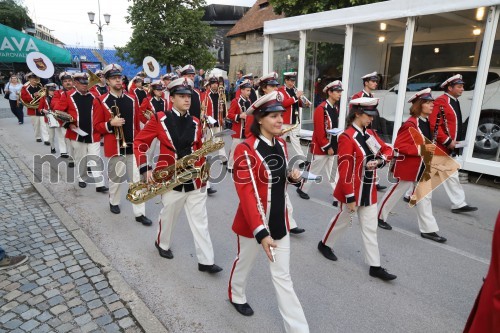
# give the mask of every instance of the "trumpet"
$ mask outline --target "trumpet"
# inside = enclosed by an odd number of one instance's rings
[[[26,102],[21,98],[19,98],[20,102],[27,108],[34,109],[38,109],[40,101],[40,99],[46,95],[46,91],[45,89],[39,81],[37,84],[37,87],[39,87],[38,94],[38,96],[34,97],[31,102]]]
[[[311,101],[310,101],[303,95],[301,96],[300,97],[301,102],[305,105],[312,105]],[[295,94],[297,94],[297,88],[295,86],[293,87]]]
[[[282,136],[289,132],[294,130],[295,129],[299,126],[299,123],[296,123],[296,124],[286,129],[282,130],[280,136]]]
[[[122,148],[126,148],[127,146],[124,133],[123,126],[118,126],[120,127],[113,127],[116,140],[121,143],[122,144],[120,144]],[[116,101],[114,101],[114,105],[110,107],[113,118],[121,118],[121,116],[119,108],[116,104]]]

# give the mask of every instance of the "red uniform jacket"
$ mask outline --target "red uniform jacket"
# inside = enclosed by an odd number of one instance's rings
[[[252,172],[256,181],[257,191],[265,213],[268,218],[269,214],[269,196],[272,184],[268,172],[268,167],[261,158],[255,149],[261,139],[251,136],[236,147],[234,155],[234,170],[233,174],[236,191],[240,200],[233,223],[232,230],[237,234],[245,237],[252,238],[260,231],[264,228],[263,222],[260,214],[257,208],[257,201],[249,172]],[[285,164],[288,159],[285,140],[279,138],[274,138],[282,146],[285,153]],[[285,218],[287,231],[289,231],[289,223],[287,210],[285,205]],[[245,151],[248,155],[250,160],[251,166],[249,166],[245,157]]]
[[[245,119],[240,119],[240,115],[243,111],[242,108],[244,105],[245,111],[249,108],[250,104],[250,100],[246,100],[241,96],[232,100],[231,103],[230,108],[228,112],[228,118],[232,120],[233,123],[232,130],[236,132],[236,133],[232,135],[233,138],[242,139],[246,137],[244,129],[246,129],[247,124]],[[248,120],[248,115],[247,118]]]
[[[88,135],[91,139],[92,143],[100,141],[101,134],[95,130],[94,126],[94,122],[96,114],[96,110],[100,108],[100,104],[95,96],[89,92],[88,95],[92,96],[92,102],[90,110],[79,110],[77,103],[75,99],[79,97],[76,95],[81,95],[75,88],[73,90],[63,95],[61,99],[61,103],[66,105],[65,111],[72,116],[75,121],[73,124],[88,133]],[[66,138],[72,140],[79,141],[79,135],[75,132],[70,129],[66,130]],[[85,122],[85,127],[83,127],[83,122]]]
[[[60,89],[55,91],[53,98],[51,102],[51,106],[53,110],[64,111],[66,111],[67,107],[66,100],[63,100],[63,98],[66,98],[66,93],[74,90],[74,88],[73,88],[69,90]]]
[[[101,92],[98,88],[98,86],[97,84],[90,88],[90,92],[95,96],[98,97],[104,94],[103,92],[102,94]],[[106,93],[109,92],[109,89],[106,85],[105,87],[104,85],[103,90],[107,91],[105,93]]]
[[[258,99],[257,93],[255,89],[252,86],[251,91],[249,98],[252,104]],[[235,98],[238,99],[240,97],[241,93],[241,89],[238,87],[235,93]]]
[[[212,98],[210,96],[211,90],[209,89],[202,93],[201,94],[201,101],[202,103],[206,103],[206,111],[205,115],[213,117],[218,123],[219,126],[223,126],[224,122],[224,118],[226,115],[226,106],[224,103],[224,107],[222,112],[219,111],[219,107],[220,106],[216,105],[214,107]]]
[[[339,178],[334,193],[334,197],[341,202],[346,203],[355,201],[358,206],[361,204],[361,192],[366,161],[365,159],[366,153],[360,146],[356,138],[359,133],[353,126],[349,126],[339,137],[338,144],[338,168]],[[377,156],[386,162],[392,155],[392,149],[383,142],[374,131],[367,129],[365,132],[374,137],[381,147]],[[374,205],[377,201],[377,193],[375,180],[372,181],[370,194],[371,193],[370,203]],[[376,177],[376,170],[374,170],[374,177]]]
[[[424,137],[418,125],[418,118],[414,117],[409,117],[405,123],[401,127],[398,132],[394,146],[394,148],[398,150],[401,157],[396,160],[394,166],[394,176],[400,180],[407,181],[417,181],[420,168],[423,162],[422,156],[420,152],[420,145],[424,144]],[[410,131],[411,127],[420,133],[421,137],[419,141],[415,143]]]
[[[313,120],[313,134],[311,143],[310,148],[311,153],[315,155],[327,155],[327,152],[330,147],[334,149],[334,154],[338,153],[337,152],[337,146],[332,147],[331,143],[330,136],[326,131],[329,129],[336,128],[338,125],[338,110],[336,106],[334,106],[335,112],[337,112],[337,118],[333,120],[329,113],[326,109],[327,105],[327,101],[323,101],[315,110]]]
[[[160,154],[156,165],[156,169],[165,167],[174,164],[178,157],[172,138],[176,133],[170,131],[167,125],[167,117],[172,117],[171,113],[176,112],[174,109],[166,113],[159,112],[147,122],[145,126],[137,136],[134,141],[134,152],[139,169],[141,174],[152,168],[151,167],[146,154],[154,138],[158,139],[160,143]],[[200,125],[200,121],[196,118],[190,116],[194,125],[190,129],[193,133],[183,133],[183,134],[192,136],[192,141],[191,152],[200,149],[202,145],[202,130]],[[198,189],[205,185],[198,177],[194,182],[195,189]],[[205,158],[201,158],[195,162],[195,166],[199,167],[205,162]]]
[[[438,147],[447,152],[452,152],[446,146],[451,143],[452,140],[457,140],[457,134],[458,124],[457,117],[455,112],[450,104],[450,98],[447,94],[443,94],[437,98],[434,102],[434,108],[432,113],[429,117],[431,127],[431,131],[434,132],[434,130],[438,114],[440,112],[440,108],[443,107],[449,133],[447,134],[446,126],[442,116],[439,123],[438,132],[436,143]]]
[[[491,260],[489,270],[467,321],[464,331],[466,333],[473,333],[500,332],[500,215],[499,213],[496,223],[493,235]]]
[[[169,110],[167,101],[164,98],[160,97],[160,101],[164,102],[163,103],[163,109],[157,109],[152,102],[153,97],[150,95],[144,99],[143,100],[141,105],[140,106],[140,118],[141,122],[145,124],[148,120],[144,115],[145,111],[148,110],[154,111],[154,113],[156,113],[160,111],[165,112]]]
[[[292,125],[293,109],[293,104],[297,103],[298,102],[299,103],[299,107],[302,107],[302,102],[297,98],[292,96],[287,92],[285,84],[278,89],[279,92],[281,92],[284,98],[282,104],[285,109],[283,116],[283,124]],[[297,121],[299,121],[300,117],[300,113],[298,116],[297,114]]]
[[[34,98],[35,100],[35,96],[34,94],[40,90],[38,86],[32,87],[29,83],[25,83],[21,89],[20,99],[26,103],[32,102]],[[43,114],[40,114],[36,108],[27,108],[27,115],[30,116],[43,116]]]
[[[38,110],[38,111],[41,115],[43,112],[42,110],[52,110],[52,109],[51,105],[53,104],[52,101],[54,97],[50,98],[46,95],[40,99]],[[48,119],[47,117],[43,117],[45,118],[45,122],[48,123]],[[58,120],[59,124],[62,124],[61,121]],[[47,101],[50,100],[50,102]]]
[[[117,140],[115,135],[113,126],[111,126],[110,121],[113,117],[113,113],[106,101],[112,99],[112,93],[108,93],[101,96],[97,100],[101,103],[95,103],[94,122],[94,130],[104,136],[104,153],[106,157],[111,157],[120,154],[120,144]],[[132,115],[133,113],[132,130],[133,142],[140,130],[139,107],[135,98],[131,95],[123,91],[123,98],[127,98],[128,100],[133,106]]]

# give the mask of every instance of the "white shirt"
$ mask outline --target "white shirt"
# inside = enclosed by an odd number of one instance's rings
[[[9,98],[9,100],[15,101],[18,97],[23,86],[22,83],[17,82],[19,83],[16,85],[11,84],[10,82],[6,84],[5,89],[10,91]]]

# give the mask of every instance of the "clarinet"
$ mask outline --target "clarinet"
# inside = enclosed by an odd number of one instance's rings
[[[254,195],[257,202],[257,208],[261,218],[263,224],[270,236],[270,232],[269,227],[266,221],[267,220],[261,200],[258,193],[256,184],[253,173],[251,167],[251,163],[247,152],[245,151],[245,155],[246,159],[249,169],[250,176],[252,183],[254,191]],[[270,250],[272,257],[272,262],[276,262],[274,248],[270,246]]]

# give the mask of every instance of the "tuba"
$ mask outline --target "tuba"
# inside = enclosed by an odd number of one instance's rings
[[[36,87],[39,87],[38,94],[39,95],[35,97],[29,102],[24,101],[22,98],[19,98],[19,101],[27,108],[34,109],[38,109],[40,101],[40,99],[46,95],[46,90],[45,90],[40,82],[38,82]],[[28,83],[27,83],[28,85],[30,84]]]
[[[156,169],[153,173],[153,182],[148,184],[148,180],[133,183],[129,185],[129,189],[126,198],[134,204],[140,204],[158,195],[163,194],[172,190],[176,187],[187,181],[199,178],[204,182],[209,178],[210,166],[206,161],[201,167],[195,167],[195,162],[212,152],[216,151],[224,147],[224,140],[209,140],[204,142],[201,148],[186,156],[178,160],[173,164],[162,168]]]

